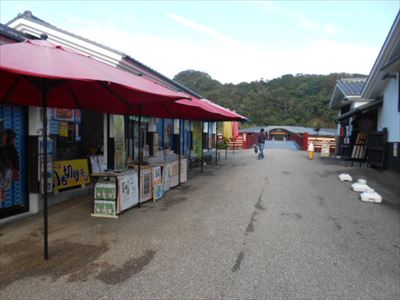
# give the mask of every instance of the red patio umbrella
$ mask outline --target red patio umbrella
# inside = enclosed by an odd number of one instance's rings
[[[151,105],[144,105],[140,107],[132,106],[129,111],[129,114],[149,116],[163,118],[171,118],[191,120],[214,121],[231,121],[238,120],[238,116],[213,106],[193,96],[191,100],[184,99],[173,102],[164,102]]]
[[[115,114],[127,114],[132,106],[172,101],[188,98],[186,95],[172,91],[148,80],[115,68],[69,49],[43,40],[29,40],[21,43],[9,44],[0,46],[0,74],[1,78],[0,91],[0,103],[30,106],[42,106],[45,111],[48,107],[65,108],[75,108]],[[44,169],[43,175],[44,189],[43,193],[44,209],[44,258],[48,260],[47,171],[47,120],[45,112],[43,120],[43,127]]]
[[[127,114],[131,105],[154,103],[188,98],[188,96],[171,90],[143,78],[118,69],[69,49],[43,40],[29,40],[25,42],[0,46],[0,73],[1,77],[0,94],[1,104],[40,106],[44,105],[43,91],[46,91],[46,102],[48,107],[67,108],[77,108],[115,114]]]
[[[207,103],[205,104],[214,108],[218,111],[220,111],[220,113],[231,117],[230,119],[224,120],[225,121],[245,121],[249,120],[245,117],[224,107],[213,102],[207,99],[203,99],[205,98],[201,99],[202,102]]]

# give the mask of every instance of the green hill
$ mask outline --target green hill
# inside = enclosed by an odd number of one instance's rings
[[[243,125],[247,126],[262,125],[295,125],[300,126],[313,127],[318,123],[325,128],[334,128],[335,124],[334,120],[337,115],[336,111],[328,108],[329,102],[335,86],[337,79],[352,77],[365,77],[365,75],[340,73],[334,73],[327,75],[308,75],[304,74],[286,75],[269,81],[265,80],[255,81],[249,83],[245,82],[237,84],[223,84],[218,81],[213,79],[209,74],[203,72],[191,70],[181,71],[173,79],[206,98],[235,111],[249,118],[251,121]]]

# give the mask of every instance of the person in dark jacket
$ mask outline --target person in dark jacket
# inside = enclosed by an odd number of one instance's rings
[[[264,130],[264,128],[261,128],[261,129],[257,136],[257,141],[259,150],[258,153],[258,159],[263,159],[264,157],[263,151],[265,143],[266,137]]]
[[[18,153],[15,147],[15,140],[16,136],[15,132],[11,129],[6,129],[2,128],[4,129],[0,133],[0,201],[5,200],[6,195],[6,191],[11,188],[12,182],[19,180],[19,158]]]

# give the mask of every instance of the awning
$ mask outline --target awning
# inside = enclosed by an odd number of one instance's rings
[[[382,106],[383,100],[384,99],[381,99],[374,101],[358,107],[342,115],[335,120],[338,122],[345,120],[356,114],[363,113],[364,113],[378,107]]]

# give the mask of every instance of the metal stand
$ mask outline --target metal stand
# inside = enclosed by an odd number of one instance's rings
[[[218,163],[218,150],[217,143],[218,145],[217,134],[217,130],[216,130],[215,137],[215,150],[216,148],[215,162],[216,166]],[[216,128],[214,128],[217,129],[217,123],[216,121],[215,123],[215,126]]]
[[[141,182],[141,157],[142,153],[141,144],[141,125],[142,109],[142,105],[138,105],[139,111],[138,131],[139,136],[138,137],[138,144],[139,142],[138,151],[138,191],[139,195],[138,200],[138,207],[142,206],[141,205]]]
[[[201,156],[201,173],[203,173],[203,138],[204,124],[202,120],[201,122],[201,144],[200,142],[201,146],[201,152],[200,150]]]
[[[42,173],[43,179],[43,193],[44,209],[43,213],[44,219],[44,260],[48,260],[49,256],[48,255],[48,198],[47,187],[48,183],[47,176],[47,155],[48,151],[47,146],[47,92],[47,88],[48,87],[44,86],[42,91],[43,99],[43,157],[43,175]]]
[[[179,127],[178,144],[179,149],[178,152],[179,156],[178,169],[179,172],[178,177],[178,187],[181,183],[181,120],[179,120]]]

